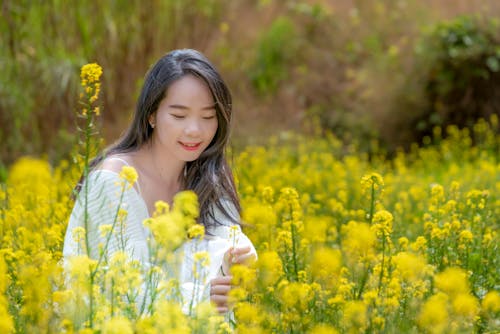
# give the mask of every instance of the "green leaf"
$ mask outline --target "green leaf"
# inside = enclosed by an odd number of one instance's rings
[[[500,63],[498,58],[494,56],[491,56],[486,59],[486,64],[489,69],[493,72],[498,72],[500,68]]]

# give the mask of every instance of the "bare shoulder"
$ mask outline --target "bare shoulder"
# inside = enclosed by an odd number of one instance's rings
[[[121,171],[124,166],[133,166],[133,159],[130,154],[124,153],[126,154],[119,154],[106,157],[101,163],[98,168],[98,169],[111,171],[117,173]]]

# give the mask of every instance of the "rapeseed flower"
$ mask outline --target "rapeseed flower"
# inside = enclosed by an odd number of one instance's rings
[[[361,301],[348,301],[344,306],[343,310],[342,323],[343,326],[348,333],[363,333],[367,327],[368,323],[367,305]]]
[[[453,298],[452,303],[454,313],[461,317],[467,318],[472,320],[478,314],[479,310],[479,303],[477,299],[473,296],[467,293],[460,293]]]
[[[63,238],[72,205],[70,185],[76,183],[81,173],[81,159],[75,164],[63,162],[53,167],[44,160],[22,159],[9,170],[7,184],[0,185],[0,254],[5,266],[0,297],[0,331],[35,332],[93,332],[108,330],[107,321],[124,317],[136,333],[184,333],[209,331],[227,334],[233,325],[238,333],[265,333],[341,331],[346,333],[367,331],[406,332],[408,324],[426,332],[470,332],[475,330],[494,331],[497,326],[500,298],[495,288],[498,230],[496,217],[500,215],[500,183],[497,179],[500,170],[490,152],[499,144],[497,135],[488,135],[488,148],[467,149],[464,131],[452,127],[453,134],[442,140],[443,144],[401,152],[389,163],[375,153],[370,160],[352,148],[345,150],[329,136],[307,140],[290,134],[267,145],[247,149],[235,158],[242,171],[236,177],[243,210],[243,230],[258,249],[259,261],[252,268],[234,267],[238,286],[233,288],[230,295],[236,311],[236,324],[221,323],[221,317],[212,313],[209,306],[197,308],[190,316],[184,315],[178,302],[180,286],[167,264],[178,263],[177,251],[189,237],[202,238],[194,197],[171,207],[159,201],[157,211],[146,223],[151,233],[150,243],[151,267],[143,268],[120,253],[102,257],[100,262],[85,257],[68,262],[68,276],[64,276],[58,263],[61,259]],[[98,232],[119,237],[127,212],[121,209],[116,227],[100,226]],[[145,276],[150,302],[141,314],[136,302]],[[384,179],[367,177],[360,188],[358,181],[371,170],[384,171]],[[85,255],[85,231],[82,227],[73,234]],[[95,92],[89,90],[82,102],[92,111]],[[198,240],[188,240],[186,245],[196,247]],[[207,258],[202,254],[195,259],[201,264]],[[200,264],[198,280],[205,280]],[[444,156],[448,164],[438,163]],[[384,190],[383,204],[379,195]]]
[[[342,266],[342,255],[340,251],[325,247],[323,247],[316,250],[313,254],[311,262],[311,273],[313,278],[318,280],[322,282],[327,282],[331,284],[335,283],[336,279],[340,274],[340,270]]]
[[[81,82],[82,86],[87,86],[92,85],[98,82],[99,82],[100,78],[102,74],[102,68],[96,63],[91,63],[83,66],[82,65],[80,77],[81,77]]]
[[[280,292],[280,299],[284,307],[289,308],[294,308],[298,310],[303,311],[308,310],[309,304],[312,300],[314,296],[311,286],[305,283],[292,282],[292,283],[285,285]]]
[[[138,176],[137,172],[134,167],[128,166],[123,166],[119,174],[120,178],[124,181],[126,182],[126,189],[130,189],[134,185],[137,180]]]
[[[418,322],[421,327],[427,331],[431,333],[444,333],[448,330],[449,322],[449,315],[447,305],[448,301],[448,297],[443,293],[439,293],[432,296],[423,304],[422,308],[418,317]]]
[[[428,274],[426,259],[422,256],[406,252],[401,252],[392,257],[392,260],[396,268],[398,275],[404,280],[412,283],[422,279]]]
[[[9,283],[9,278],[6,272],[6,266],[3,258],[0,258],[0,333],[14,333],[14,323],[12,317],[8,311],[8,305],[9,307],[8,301],[5,297],[4,294],[7,287],[8,281]]]
[[[374,172],[363,176],[361,179],[361,190],[363,194],[371,196],[372,191],[376,192],[377,193],[382,193],[384,188],[384,181],[382,176],[378,173]]]
[[[323,324],[318,324],[320,325],[315,325],[309,332],[308,330],[308,334],[337,334],[338,332],[335,328],[329,325]]]
[[[193,224],[195,220],[199,216],[199,211],[198,200],[196,195],[193,191],[184,191],[177,193],[174,197],[173,202],[174,210],[181,213],[186,219],[191,220]]]
[[[275,286],[284,275],[283,266],[280,256],[274,251],[268,251],[259,254],[259,258],[256,265],[259,271],[259,277],[261,281],[264,286]]]
[[[203,238],[205,234],[205,229],[203,225],[199,224],[196,224],[189,227],[187,234],[189,239],[194,239],[196,238],[203,239]]]
[[[436,288],[449,295],[452,297],[465,293],[469,293],[469,285],[466,272],[462,269],[454,267],[448,267],[443,272],[436,274],[434,279]]]
[[[369,262],[373,260],[375,256],[376,234],[367,223],[359,223],[351,220],[347,225],[343,225],[341,229],[342,239],[342,249],[347,255],[347,261],[357,263],[358,261],[365,262]]]
[[[102,334],[133,334],[134,332],[133,326],[128,318],[121,316],[117,316],[119,317],[114,317],[106,321],[102,327],[101,332],[102,330]]]
[[[496,313],[500,312],[500,293],[497,291],[492,290],[494,291],[489,291],[484,297],[482,300],[481,305],[484,312],[491,313],[495,314]]]

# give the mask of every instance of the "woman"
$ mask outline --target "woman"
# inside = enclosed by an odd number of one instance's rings
[[[81,226],[88,220],[87,245],[90,256],[96,258],[103,241],[98,228],[113,221],[115,215],[112,206],[117,204],[119,173],[123,166],[133,166],[137,172],[138,179],[134,187],[125,191],[121,199],[127,211],[124,235],[127,241],[127,253],[133,258],[143,261],[148,260],[147,238],[149,233],[141,223],[153,214],[156,201],[161,200],[170,204],[175,194],[182,190],[193,190],[198,196],[200,212],[198,222],[204,226],[207,234],[205,246],[210,256],[209,284],[210,298],[221,314],[228,311],[227,302],[231,279],[227,274],[232,263],[245,263],[256,257],[255,248],[244,234],[240,235],[240,247],[232,247],[226,239],[230,226],[239,226],[240,206],[231,171],[226,162],[225,153],[232,117],[231,95],[223,80],[210,62],[199,51],[185,49],[173,51],[161,58],[147,74],[132,122],[122,138],[90,163],[91,171],[88,178],[88,204],[84,205],[77,199],[71,216],[64,244],[64,256],[68,257],[81,252],[72,232],[75,228]],[[182,264],[180,281],[187,284],[192,280],[189,249]],[[118,249],[112,242],[108,246],[108,256]]]

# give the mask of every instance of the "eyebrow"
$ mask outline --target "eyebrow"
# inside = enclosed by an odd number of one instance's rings
[[[186,110],[190,109],[186,106],[177,104],[173,104],[168,106],[170,108],[177,109]],[[214,105],[207,106],[202,108],[202,110],[209,110],[214,109],[216,108],[216,104],[212,104]]]

